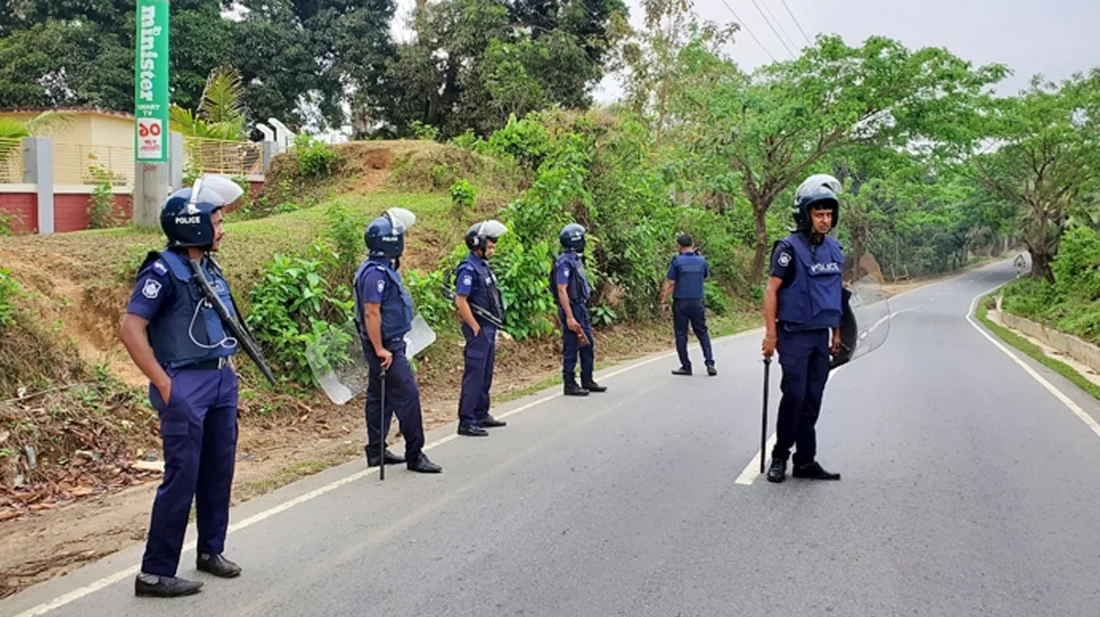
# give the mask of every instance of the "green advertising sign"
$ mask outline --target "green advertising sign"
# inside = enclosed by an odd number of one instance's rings
[[[137,0],[136,7],[135,72],[135,157],[138,162],[167,163],[169,148],[169,0]]]

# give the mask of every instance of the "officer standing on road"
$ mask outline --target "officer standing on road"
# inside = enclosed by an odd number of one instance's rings
[[[708,375],[713,377],[717,374],[709,335],[706,324],[704,297],[704,280],[710,276],[706,260],[695,248],[693,238],[687,233],[677,236],[679,254],[672,259],[666,277],[661,306],[662,312],[667,314],[669,310],[668,299],[670,295],[674,298],[672,308],[675,339],[681,367],[671,372],[675,375],[692,376],[692,366],[687,348],[688,327],[689,323],[702,348]]]
[[[468,436],[488,436],[487,427],[502,427],[507,424],[490,416],[490,393],[495,361],[495,350],[498,328],[486,318],[476,316],[471,306],[488,313],[498,321],[503,321],[503,302],[497,280],[488,263],[494,252],[497,241],[508,229],[498,221],[490,220],[475,224],[466,233],[465,242],[470,252],[467,257],[456,269],[456,304],[463,323],[462,328],[465,339],[465,366],[458,408],[459,424],[457,434]]]
[[[596,383],[593,378],[594,364],[594,340],[586,303],[592,292],[584,270],[583,253],[585,246],[585,228],[577,223],[565,225],[559,234],[562,251],[555,263],[551,287],[559,308],[559,317],[563,333],[563,370],[564,394],[568,396],[586,396],[591,392],[605,392],[607,388]],[[581,362],[581,384],[577,385],[575,373],[578,354]]]
[[[237,318],[227,280],[207,253],[217,251],[224,236],[222,209],[239,199],[244,190],[228,179],[215,176],[200,178],[193,187],[177,191],[167,199],[159,218],[168,242],[165,250],[150,252],[139,270],[135,287],[120,327],[119,337],[136,364],[150,380],[149,399],[159,416],[165,463],[163,480],[156,493],[141,569],[135,580],[136,596],[173,597],[198,593],[203,583],[176,577],[193,498],[197,509],[197,569],[226,579],[240,575],[241,568],[223,556],[228,521],[237,442],[238,379],[230,360],[239,346],[204,295],[188,262],[197,262],[230,315]]]
[[[838,353],[840,346],[840,328],[843,314],[842,277],[844,261],[841,244],[828,234],[838,223],[840,182],[831,176],[818,173],[804,181],[797,190],[792,212],[796,230],[774,246],[765,297],[764,316],[766,334],[762,344],[763,355],[769,358],[778,350],[782,371],[781,389],[782,395],[778,410],[777,437],[767,478],[770,482],[782,482],[785,478],[787,460],[791,447],[797,445],[793,460],[793,477],[826,480],[840,480],[840,474],[827,472],[816,460],[816,442],[815,429],[829,372],[830,354]]]
[[[380,466],[384,455],[386,465],[405,462],[409,470],[425,473],[438,473],[443,471],[422,452],[425,441],[418,386],[405,353],[406,343],[403,336],[412,329],[413,303],[397,271],[404,246],[405,230],[415,222],[415,215],[403,208],[392,208],[369,224],[364,235],[368,256],[354,276],[355,320],[369,370],[365,413],[368,441],[365,451],[369,467]],[[397,416],[405,444],[405,458],[394,455],[386,448],[385,439],[389,432],[391,414]],[[382,369],[385,369],[385,399],[387,410],[381,409]]]

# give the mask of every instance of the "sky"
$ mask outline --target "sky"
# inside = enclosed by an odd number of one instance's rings
[[[768,53],[777,60],[792,58],[780,40],[781,36],[796,55],[806,44],[798,24],[812,40],[817,33],[838,34],[852,47],[874,34],[892,37],[911,49],[927,46],[943,47],[976,65],[1001,62],[1014,72],[996,88],[1002,94],[1012,94],[1025,87],[1036,72],[1056,81],[1100,65],[1100,2],[1092,0],[784,0],[754,0],[695,0],[695,12],[700,18],[721,23],[736,22],[743,26],[726,52],[746,72],[771,61]],[[623,92],[616,77],[605,78],[594,94],[597,101],[604,104],[615,99]],[[398,0],[399,12],[393,27],[395,35],[405,40],[411,35],[401,22],[416,0]],[[634,26],[643,26],[643,15],[639,0],[626,0]],[[758,44],[747,31],[760,40]]]

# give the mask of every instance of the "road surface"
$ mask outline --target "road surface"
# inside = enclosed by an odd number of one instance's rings
[[[1007,262],[895,297],[887,344],[835,373],[828,386],[819,427],[819,461],[844,475],[842,482],[770,484],[757,474],[761,379],[758,331],[716,342],[719,376],[674,377],[675,357],[669,354],[603,372],[609,393],[577,400],[549,391],[495,410],[510,423],[487,438],[454,437],[452,425],[430,434],[431,457],[445,468],[441,476],[421,476],[393,466],[383,482],[360,461],[332,469],[234,509],[227,554],[245,568],[241,579],[223,581],[195,572],[193,547],[182,558],[181,575],[206,581],[201,595],[169,600],[136,598],[131,594],[140,545],[0,603],[0,615],[46,614],[57,617],[195,616],[242,617],[508,616],[545,617],[807,616],[1094,617],[1100,613],[1100,481],[1100,440],[1097,402],[1042,366],[1001,349],[966,318],[974,298],[1015,275]],[[770,420],[775,418],[779,372],[774,364]]]

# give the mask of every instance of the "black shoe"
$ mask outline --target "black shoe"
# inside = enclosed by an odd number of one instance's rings
[[[582,382],[582,387],[590,392],[603,392],[607,391],[607,387],[599,385],[594,381],[589,381],[587,382]]]
[[[506,426],[508,424],[506,422],[497,419],[490,415],[483,419],[478,421],[478,426],[485,428],[502,427]]]
[[[489,432],[479,426],[459,426],[457,432],[460,435],[478,437],[488,436]]]
[[[196,563],[196,568],[200,571],[206,572],[222,578],[233,578],[241,574],[241,569],[238,565],[230,561],[221,555],[212,555],[200,554]]]
[[[385,463],[388,465],[400,464],[406,462],[405,458],[395,454],[386,449],[384,454],[385,458]],[[380,466],[381,462],[379,455],[367,453],[368,468]]]
[[[587,389],[583,388],[574,382],[565,382],[563,390],[565,396],[588,396],[589,392]]]
[[[773,459],[767,473],[767,481],[775,483],[780,483],[784,481],[786,472],[787,462],[786,460],[778,459]]]
[[[141,573],[135,579],[135,596],[142,597],[175,597],[191,595],[198,593],[204,583],[175,577],[165,577]]]
[[[795,465],[792,472],[792,477],[799,478],[819,480],[841,480],[841,474],[829,472],[822,468],[819,463],[814,462],[807,464]]]
[[[714,365],[708,365],[707,368],[707,372],[708,376],[715,376],[717,375],[717,371]]]
[[[442,468],[429,460],[427,456],[422,451],[417,456],[411,457],[407,464],[407,470],[423,473],[442,473]]]
[[[672,375],[683,376],[692,376],[692,370],[684,367],[679,368],[671,371]]]

